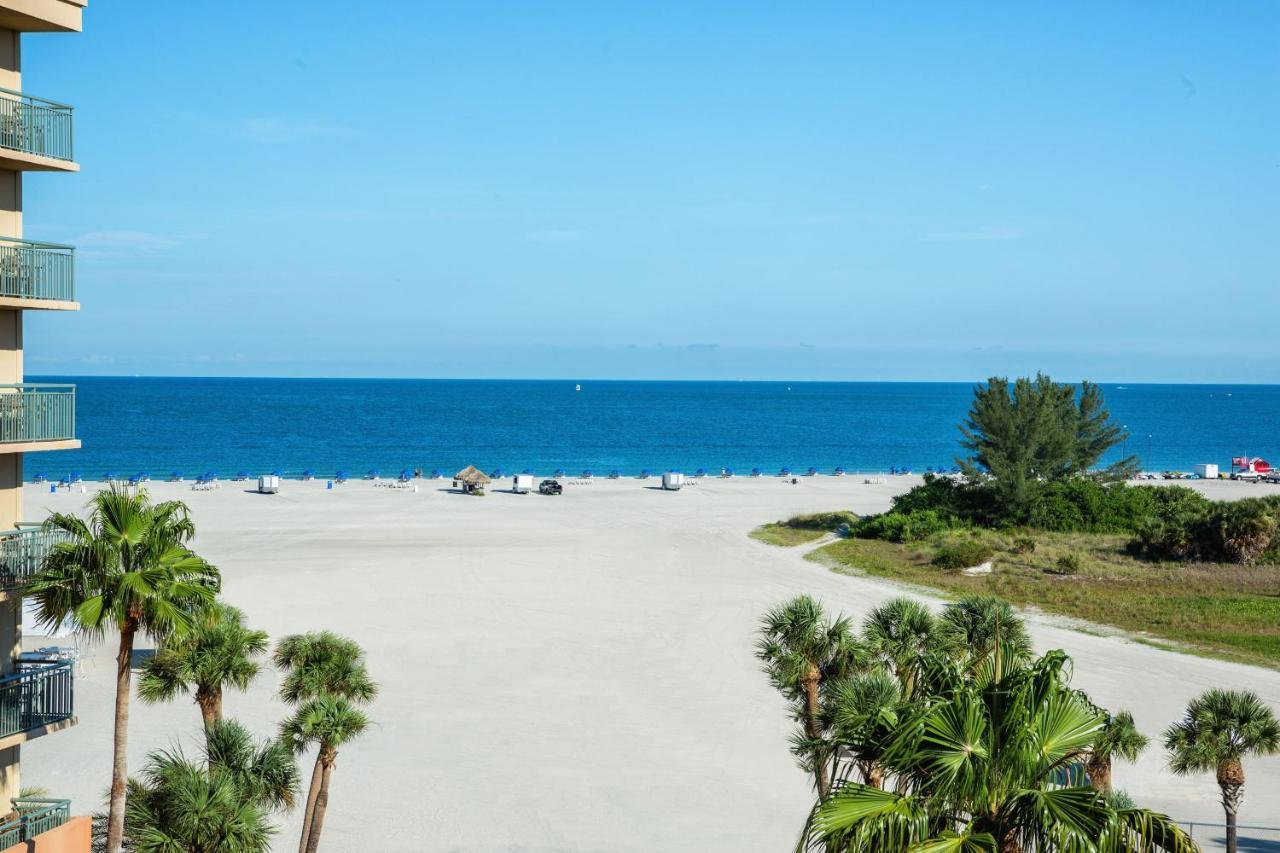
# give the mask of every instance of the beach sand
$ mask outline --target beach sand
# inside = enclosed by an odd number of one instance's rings
[[[224,482],[218,491],[192,492],[189,484],[149,483],[154,498],[187,500],[200,530],[196,548],[223,571],[225,597],[275,638],[294,632],[331,628],[363,643],[382,693],[369,712],[377,725],[339,755],[322,849],[333,851],[775,851],[791,849],[811,801],[808,779],[792,762],[786,709],[752,656],[758,618],[766,608],[797,593],[813,593],[835,611],[858,615],[903,591],[881,582],[839,575],[802,559],[802,551],[770,547],[746,537],[755,525],[812,510],[880,511],[916,478],[894,477],[873,486],[851,477],[704,480],[675,494],[634,479],[567,486],[561,498],[493,492],[481,499],[448,492],[449,481],[420,481],[417,493],[354,482],[326,492],[324,481],[286,481],[277,496],[248,493],[253,484]],[[1075,658],[1075,682],[1108,707],[1131,709],[1143,731],[1156,738],[1194,695],[1209,686],[1252,688],[1280,710],[1280,672],[1176,654],[1113,636],[1073,630],[1050,618],[1032,615],[1029,622],[1038,648],[1064,648]],[[75,688],[79,726],[23,747],[24,782],[73,799],[77,813],[100,808],[109,782],[113,644],[89,647]],[[1176,779],[1163,768],[1163,751],[1154,745],[1137,766],[1117,765],[1114,777],[1141,803],[1186,820],[1222,820],[1212,775]],[[149,750],[180,744],[195,755],[199,717],[193,702],[148,707],[134,699],[129,762],[137,770]],[[1280,758],[1250,760],[1242,824],[1280,824]],[[287,712],[274,695],[278,677],[268,669],[246,694],[228,694],[226,711],[265,736]],[[44,510],[80,511],[90,495],[27,486],[27,519],[40,519]],[[1216,497],[1273,492],[1273,487],[1202,483]],[[283,818],[278,850],[295,846],[301,809]]]

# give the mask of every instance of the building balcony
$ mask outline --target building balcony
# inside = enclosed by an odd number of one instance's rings
[[[74,677],[72,660],[53,663],[26,664],[17,673],[0,678],[0,748],[7,748],[74,725]]]
[[[0,853],[72,851],[89,853],[91,842],[91,825],[88,817],[70,817],[70,800],[19,797],[12,800],[11,818],[0,825]]]
[[[81,444],[75,437],[75,385],[23,384],[0,385],[0,453],[26,452],[78,448]]]
[[[0,532],[0,598],[6,593],[20,588],[31,576],[42,568],[45,558],[57,542],[69,541],[68,535],[60,530],[49,530],[35,526]]]
[[[73,127],[73,108],[67,105],[0,88],[0,168],[23,171],[78,171],[78,166],[73,159],[72,131]]]
[[[79,306],[75,299],[74,247],[60,244],[36,242],[0,236],[0,308],[67,310],[77,310]]]
[[[82,18],[86,0],[0,0],[0,27],[18,32],[80,32],[82,28]]]

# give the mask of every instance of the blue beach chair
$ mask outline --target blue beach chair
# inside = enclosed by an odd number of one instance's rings
[[[750,477],[757,478],[762,476],[762,471],[757,467],[753,467],[750,473]]]
[[[348,478],[348,472],[345,470],[340,470],[335,473],[334,481],[339,484],[347,482]]]

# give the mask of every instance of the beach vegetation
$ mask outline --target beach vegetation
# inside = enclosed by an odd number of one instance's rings
[[[134,646],[139,634],[161,644],[189,635],[212,609],[220,586],[219,571],[188,547],[195,531],[186,505],[178,501],[152,503],[145,490],[113,486],[94,495],[87,518],[56,512],[44,523],[47,529],[60,531],[66,539],[52,547],[42,567],[25,586],[24,595],[34,604],[40,624],[53,627],[68,625],[77,632],[97,639],[111,632],[118,638],[113,736],[113,757],[106,844],[107,853],[118,853],[123,842],[127,785],[127,747]]]
[[[371,723],[359,706],[371,703],[379,690],[368,674],[363,649],[353,640],[325,631],[286,637],[278,644],[274,654],[274,663],[286,674],[279,694],[286,703],[295,707],[294,713],[281,724],[281,738],[297,755],[316,747],[316,756],[307,798],[299,844],[299,853],[313,853],[317,850],[327,810],[331,780],[339,750],[362,734]]]
[[[804,556],[839,572],[877,577],[931,589],[950,596],[989,595],[1054,614],[1129,631],[1154,642],[1169,642],[1187,651],[1271,667],[1280,666],[1280,569],[1273,565],[1154,560],[1132,556],[1126,535],[978,529],[944,533],[919,542],[901,543],[849,537],[823,546]],[[938,551],[953,542],[970,539],[985,541],[995,550],[993,573],[974,575],[941,571],[931,562]],[[1028,551],[1014,540],[1029,536],[1035,538],[1035,549]],[[1058,561],[1070,557],[1073,574],[1062,574]]]
[[[269,649],[267,632],[251,629],[244,624],[244,613],[229,605],[220,602],[206,617],[197,620],[193,630],[181,636],[166,639],[156,653],[142,664],[137,693],[143,701],[153,703],[173,700],[176,696],[192,694],[206,728],[223,719],[223,694],[225,689],[246,690],[261,668],[259,661]]]
[[[1210,689],[1188,703],[1184,717],[1165,732],[1165,745],[1169,753],[1169,766],[1177,776],[1213,771],[1219,788],[1226,821],[1227,853],[1236,853],[1238,841],[1238,814],[1243,801],[1245,781],[1244,758],[1280,753],[1280,722],[1267,704],[1251,691]]]
[[[190,761],[180,749],[151,752],[140,776],[129,780],[124,831],[131,849],[143,853],[221,853],[225,851],[256,853],[269,850],[275,830],[269,819],[271,812],[291,808],[299,790],[299,773],[292,753],[281,741],[269,740],[259,745],[239,722],[214,720],[204,731],[205,745],[201,761]]]
[[[831,533],[842,533],[849,530],[858,523],[858,516],[852,512],[839,511],[800,515],[787,519],[764,525],[751,532],[751,537],[768,544],[783,546],[794,546],[816,541]]]
[[[1094,789],[1105,795],[1113,794],[1112,777],[1112,765],[1117,759],[1132,763],[1136,761],[1151,741],[1138,730],[1132,714],[1126,710],[1112,714],[1103,710],[1104,723],[1098,731],[1089,749],[1089,755],[1085,767],[1088,780]]]
[[[991,560],[995,553],[995,549],[984,541],[973,539],[962,539],[944,544],[938,548],[931,561],[932,565],[945,571],[957,571],[978,566]]]
[[[827,794],[821,787],[803,828],[801,849],[887,853],[914,851],[1024,851],[1075,850],[1114,853],[1136,849],[1193,853],[1196,845],[1168,818],[1102,792],[1087,781],[1086,764],[1102,748],[1111,716],[1070,685],[1070,660],[1059,650],[1035,658],[1024,627],[1007,602],[981,595],[947,605],[939,615],[910,599],[891,600],[870,613],[857,634],[851,631],[844,616],[827,616],[815,600],[804,601],[805,625],[841,625],[843,672],[815,682],[820,706],[819,725],[803,737],[824,742],[805,751],[800,765],[809,772],[816,756],[829,763]],[[778,617],[795,603],[788,602],[765,617],[761,643],[772,642]],[[862,652],[847,649],[850,636]]]

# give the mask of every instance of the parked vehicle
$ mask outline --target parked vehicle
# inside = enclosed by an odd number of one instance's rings
[[[558,495],[562,494],[563,488],[560,482],[553,479],[542,480],[538,488],[539,493],[543,495]]]
[[[518,494],[527,494],[533,490],[533,476],[530,474],[518,474],[513,478],[512,491]]]

